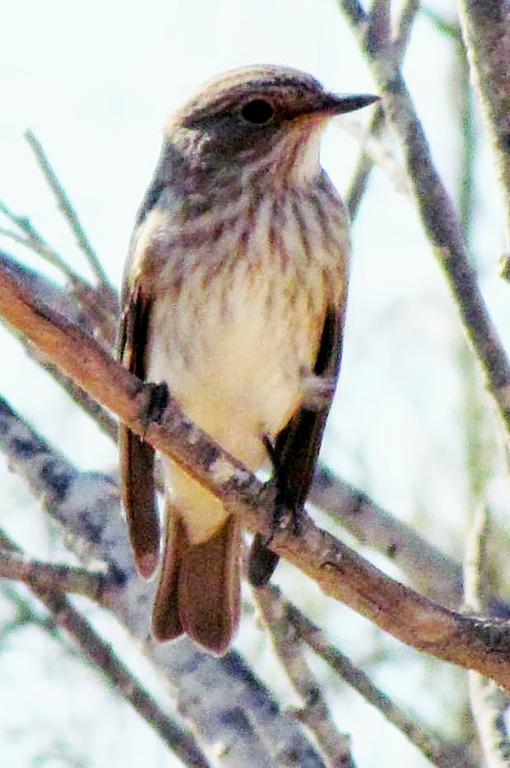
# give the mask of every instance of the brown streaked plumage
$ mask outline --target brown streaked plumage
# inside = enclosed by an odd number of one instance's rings
[[[222,446],[254,472],[272,460],[281,504],[298,510],[305,505],[339,368],[348,274],[348,220],[339,197],[319,165],[319,144],[323,127],[331,116],[365,106],[375,99],[368,96],[336,96],[326,93],[314,78],[295,70],[272,65],[238,69],[208,83],[170,120],[156,172],[138,214],[125,273],[118,354],[125,366],[145,380],[166,383],[186,414]],[[168,460],[164,460],[165,504],[164,554],[153,616],[153,632],[160,641],[186,634],[212,653],[225,653],[237,628],[240,612],[239,550],[240,526],[215,497]],[[159,561],[159,528],[154,489],[152,449],[122,426],[120,439],[122,496],[137,567],[142,575],[150,578]],[[262,584],[268,579],[278,560],[256,535],[248,574],[254,584]]]

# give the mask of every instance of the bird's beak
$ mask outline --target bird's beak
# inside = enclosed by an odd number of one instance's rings
[[[322,106],[318,108],[317,112],[321,114],[334,116],[360,109],[369,105],[379,100],[379,96],[370,94],[348,95],[326,94],[324,101]]]

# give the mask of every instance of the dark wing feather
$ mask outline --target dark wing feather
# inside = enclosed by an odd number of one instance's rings
[[[119,431],[120,475],[121,495],[137,569],[143,577],[148,578],[152,575],[158,563],[160,534],[158,513],[156,502],[153,472],[154,466],[154,451],[150,446],[121,423]],[[151,301],[143,295],[140,288],[131,291],[126,290],[119,330],[118,357],[125,367],[141,379],[145,379],[145,354]]]
[[[272,458],[277,489],[277,503],[299,514],[306,501],[320,450],[323,435],[330,407],[330,403],[319,411],[301,408],[277,437]],[[330,307],[326,314],[314,370],[315,375],[336,380],[340,365],[342,346],[343,313],[336,308]],[[248,568],[249,581],[255,586],[262,586],[269,580],[278,562],[279,557],[267,547],[262,536],[256,533],[251,549]]]

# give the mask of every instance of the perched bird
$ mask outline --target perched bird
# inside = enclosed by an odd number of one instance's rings
[[[343,203],[318,162],[321,134],[330,117],[367,106],[376,96],[339,96],[326,92],[315,79],[297,70],[275,66],[257,66],[231,71],[209,82],[174,115],[167,126],[158,165],[138,214],[124,277],[118,353],[123,365],[145,381],[164,382],[187,416],[253,472],[272,463],[278,491],[277,507],[299,511],[306,500],[338,374],[348,278],[349,226]],[[228,649],[240,617],[240,524],[212,494],[165,457],[162,462],[165,491],[164,551],[153,615],[153,633],[158,640],[168,640],[185,633],[211,653],[222,654]],[[159,526],[154,487],[152,447],[122,426],[120,440],[122,497],[138,571],[145,577],[151,577],[159,561]],[[248,574],[254,584],[266,583],[277,561],[260,536],[255,537]]]

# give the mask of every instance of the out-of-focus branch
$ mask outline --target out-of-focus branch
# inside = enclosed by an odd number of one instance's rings
[[[36,589],[50,591],[70,592],[83,595],[94,601],[100,601],[104,587],[105,573],[63,564],[44,562],[10,550],[0,549],[0,577],[21,581]]]
[[[510,227],[510,81],[509,73],[510,59],[510,2],[506,0],[458,0],[458,6],[464,40],[468,54],[472,77],[478,92],[487,124],[493,141],[496,160],[503,189],[508,226]]]
[[[311,502],[338,522],[352,534],[358,541],[385,555],[396,564],[407,577],[412,585],[442,605],[457,608],[462,600],[462,568],[454,561],[429,543],[413,529],[383,509],[366,494],[337,477],[325,467],[321,466],[315,476],[309,498]]]
[[[458,219],[444,186],[433,164],[426,139],[398,65],[398,58],[386,32],[385,15],[388,11],[388,3],[375,3],[382,19],[368,18],[357,0],[339,0],[339,6],[353,27],[382,95],[386,113],[401,142],[408,172],[413,188],[416,204],[426,233],[456,301],[468,336],[483,367],[489,389],[495,399],[508,433],[510,429],[510,368],[504,348],[491,320],[484,300],[477,283],[477,276],[469,262]]]
[[[53,309],[70,321],[79,324],[81,328],[96,338],[105,338],[101,331],[103,316],[98,317],[97,307],[94,313],[85,308],[74,290],[68,291],[34,271],[28,269],[20,264],[12,257],[4,257],[4,266],[15,277],[19,276],[31,290]],[[17,337],[29,356],[39,364],[95,422],[102,431],[115,441],[117,436],[117,427],[115,419],[96,401],[68,377],[43,354],[26,340],[22,333],[16,333]],[[97,298],[96,306],[101,303],[100,288],[96,290]],[[79,292],[83,295],[85,291],[94,290],[84,285],[84,290]],[[109,347],[107,340],[105,346]]]
[[[0,237],[10,240],[19,245],[42,256],[44,260],[62,272],[71,282],[79,279],[62,257],[48,245],[42,241],[33,237],[25,237],[12,230],[1,227],[0,230]],[[0,212],[6,208],[0,203]]]
[[[370,704],[378,710],[381,714],[416,746],[418,750],[438,768],[475,768],[464,749],[450,746],[443,743],[434,735],[428,732],[424,725],[420,724],[418,716],[407,713],[393,702],[389,697],[374,685],[366,674],[329,642],[322,630],[289,601],[282,597],[276,587],[268,587],[279,601],[289,624],[293,626],[299,637],[345,681],[353,688]]]
[[[362,198],[366,188],[370,172],[373,166],[373,159],[370,153],[363,150],[360,155],[345,198],[351,219],[355,218]],[[407,0],[403,7],[398,20],[394,44],[396,53],[401,63],[405,54],[413,25],[420,4],[419,0]],[[379,136],[385,124],[383,108],[377,103],[370,121],[367,133],[374,138]]]
[[[34,496],[41,501],[43,509],[65,532],[67,543],[85,564],[92,559],[105,564],[107,571],[101,595],[101,603],[116,616],[139,642],[178,703],[179,712],[190,722],[203,748],[216,753],[218,743],[224,745],[220,763],[224,768],[253,767],[282,764],[291,768],[324,768],[323,761],[304,735],[299,725],[279,709],[273,698],[235,652],[220,660],[201,652],[191,641],[182,640],[169,646],[154,642],[148,635],[154,586],[141,580],[135,572],[125,525],[121,517],[117,490],[111,479],[103,474],[79,472],[14,413],[6,403],[0,400],[0,446],[13,470],[26,482]]]
[[[107,293],[112,306],[115,307],[117,303],[117,295],[110,283],[94,249],[67,194],[57,176],[40,142],[31,130],[27,130],[25,136],[34,154],[38,164],[47,182],[55,196],[60,209],[76,239],[78,246],[85,255],[94,274]]]
[[[469,690],[472,710],[486,762],[487,768],[503,768],[510,764],[510,744],[504,718],[510,702],[508,696],[491,681],[476,672],[469,671]],[[486,590],[486,547],[489,528],[489,518],[487,509],[480,508],[475,515],[466,543],[464,569],[464,581],[466,605],[471,611],[482,612],[484,608]]]
[[[150,393],[146,385],[111,359],[95,341],[42,304],[0,262],[0,312],[8,322],[22,332],[72,378],[154,447],[177,463],[182,469],[220,499],[230,513],[241,516],[246,525],[266,536],[273,533],[274,488],[263,484],[232,457],[211,441],[205,433],[185,418],[174,400],[170,398],[160,423],[146,424],[144,418]],[[415,648],[468,668],[473,668],[510,689],[510,628],[506,622],[460,615],[437,604],[388,577],[328,533],[316,527],[304,514],[300,536],[296,536],[292,526],[276,531],[270,547],[315,580],[325,593],[347,604],[399,639]]]
[[[47,579],[48,573],[44,573],[33,563],[30,577],[25,579],[33,592],[54,617],[57,625],[65,630],[82,652],[105,677],[113,687],[124,697],[186,765],[196,768],[209,768],[209,763],[196,743],[194,737],[164,713],[152,697],[113,652],[109,645],[103,641],[90,624],[74,607],[59,588]],[[4,532],[0,531],[0,546],[3,550],[1,561],[3,566],[7,563],[9,553],[11,565],[26,563],[19,550]],[[20,568],[15,578],[20,578]],[[25,576],[27,571],[25,564]]]
[[[318,684],[304,656],[302,641],[295,629],[288,621],[284,603],[280,600],[278,591],[272,587],[268,586],[254,591],[254,598],[272,642],[273,648],[302,703],[299,710],[294,711],[294,716],[306,725],[314,735],[325,758],[328,768],[356,768],[351,754],[349,737],[339,732],[333,720]]]

